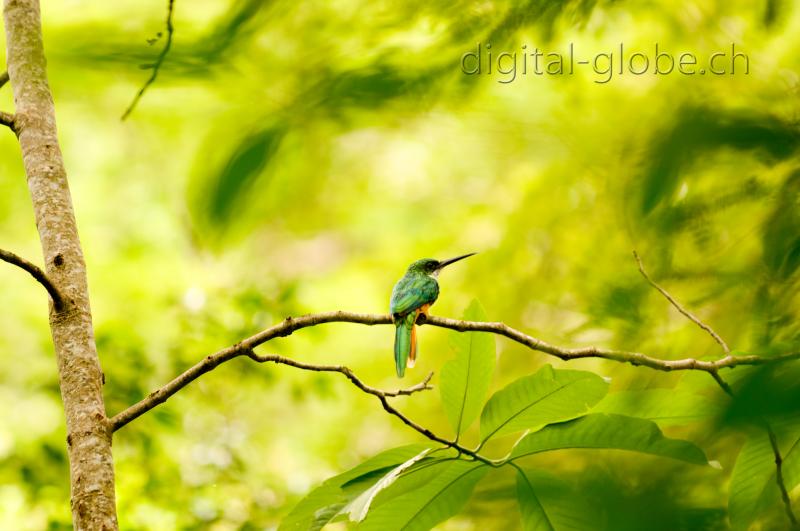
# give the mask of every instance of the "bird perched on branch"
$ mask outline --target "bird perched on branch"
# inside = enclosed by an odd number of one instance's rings
[[[406,367],[414,367],[417,352],[416,341],[416,329],[415,325],[419,314],[427,314],[429,307],[437,300],[439,293],[439,286],[437,280],[439,272],[446,266],[475,254],[471,253],[441,261],[428,258],[415,261],[408,268],[405,274],[395,285],[393,289],[390,304],[390,312],[396,327],[394,350],[396,369],[398,377],[403,377]]]

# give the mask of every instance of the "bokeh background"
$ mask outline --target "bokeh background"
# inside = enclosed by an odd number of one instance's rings
[[[630,251],[637,249],[653,277],[715,328],[735,350],[769,355],[799,346],[800,176],[797,160],[800,5],[792,0],[652,2],[573,1],[377,2],[176,1],[174,45],[157,79],[127,121],[119,120],[164,43],[165,1],[43,1],[44,36],[60,134],[88,268],[98,349],[106,378],[105,395],[110,415],[140,399],[204,356],[291,315],[332,309],[385,313],[392,285],[414,259],[480,252],[443,273],[435,314],[456,317],[477,297],[491,317],[563,346],[598,345],[637,350],[664,358],[720,356],[718,345],[669,306],[639,275]],[[119,514],[123,529],[271,529],[312,486],[384,449],[421,439],[338,375],[319,375],[240,359],[222,366],[114,436]],[[671,399],[669,412],[653,414],[667,434],[691,439],[722,464],[720,471],[616,452],[560,452],[531,462],[574,485],[602,508],[609,529],[725,529],[729,474],[748,431],[707,374],[666,373],[590,360],[565,364],[499,338],[494,390],[546,363],[595,371],[612,379],[612,393],[649,389]],[[44,295],[39,286],[9,266],[0,270],[0,527],[7,529],[70,529],[64,425]],[[625,47],[650,53],[653,47],[705,57],[735,45],[749,57],[749,75],[621,75],[602,85],[590,68],[559,76],[518,76],[513,83],[498,83],[499,76],[462,74],[459,59],[480,41],[511,52],[524,45],[562,53],[571,42],[586,56]],[[422,327],[419,364],[402,383],[394,377],[391,327],[332,324],[304,330],[261,348],[308,362],[346,364],[372,385],[389,388],[413,383],[451,358],[447,330]],[[17,143],[9,131],[0,134],[0,246],[34,259],[41,257]],[[465,512],[441,526],[445,529],[512,529],[518,525],[512,472],[501,471],[475,493]],[[450,437],[438,391],[397,399],[403,410],[422,424]],[[780,505],[763,516],[762,529],[783,528]],[[787,449],[797,437],[797,423],[787,422],[780,443]],[[750,387],[754,398],[776,386],[765,376]],[[0,94],[3,110],[14,108],[8,86]],[[777,399],[790,410],[797,393]],[[734,380],[748,377],[738,369],[725,374]]]

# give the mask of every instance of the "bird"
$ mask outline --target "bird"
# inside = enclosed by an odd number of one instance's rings
[[[397,376],[403,378],[406,367],[414,367],[417,353],[416,340],[416,321],[420,314],[428,315],[428,309],[437,299],[439,295],[438,275],[443,268],[465,258],[472,256],[477,253],[471,253],[440,261],[432,258],[424,258],[411,263],[403,277],[394,285],[390,302],[390,312],[394,323],[396,327],[394,349],[394,354]]]

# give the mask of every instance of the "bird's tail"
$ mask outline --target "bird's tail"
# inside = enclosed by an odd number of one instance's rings
[[[396,331],[394,349],[394,354],[396,365],[397,377],[403,377],[405,372],[406,367],[413,367],[416,356],[416,332],[415,328],[416,314],[414,311],[396,322]]]

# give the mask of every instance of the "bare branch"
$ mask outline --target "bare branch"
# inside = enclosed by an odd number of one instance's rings
[[[645,270],[641,259],[636,251],[632,251],[637,262],[639,270],[642,275],[647,281],[652,286],[657,290],[682,314],[710,335],[722,348],[727,355],[730,351],[728,346],[722,338],[709,326],[704,323],[696,316],[681,306],[670,294],[651,279]]]
[[[674,360],[665,360],[652,357],[642,353],[609,349],[594,346],[578,348],[565,348],[556,346],[528,335],[500,322],[471,322],[433,316],[425,317],[421,314],[418,324],[427,324],[459,331],[479,331],[488,332],[504,336],[533,350],[552,355],[566,361],[584,358],[599,358],[639,366],[644,366],[661,371],[696,370],[710,372],[742,365],[760,365],[800,359],[800,351],[788,353],[766,358],[755,355],[741,356],[727,355],[715,361],[707,361],[690,358]]]
[[[64,307],[63,298],[57,288],[47,276],[44,271],[34,264],[13,253],[0,249],[0,259],[11,264],[18,266],[27,272],[46,289],[53,301],[55,311],[60,312]]]
[[[723,368],[729,368],[741,365],[757,365],[787,361],[800,358],[800,352],[789,353],[769,358],[763,358],[755,355],[747,356],[728,355],[716,361],[706,361],[690,358],[675,360],[662,360],[639,353],[591,347],[572,349],[557,347],[528,335],[499,322],[471,322],[433,316],[421,315],[417,323],[460,331],[481,331],[501,335],[526,346],[530,349],[552,355],[566,361],[584,358],[600,358],[664,371],[687,370],[697,370],[714,373]],[[241,355],[246,355],[256,347],[278,337],[285,337],[297,330],[326,323],[345,322],[369,325],[384,325],[393,323],[390,314],[369,314],[336,311],[289,318],[236,344],[207,357],[138,403],[133,405],[113,418],[112,423],[115,430],[160,404],[197,378],[223,363]]]
[[[388,398],[412,394],[433,388],[429,383],[434,373],[430,373],[423,381],[409,388],[392,391],[384,391],[368,385],[358,378],[349,367],[338,365],[318,365],[301,362],[278,355],[259,355],[245,345],[253,343],[253,338],[232,346],[206,358],[163,387],[152,393],[148,397],[120,413],[110,420],[111,427],[114,432],[163,402],[192,381],[224,362],[239,356],[246,356],[259,363],[275,363],[316,372],[336,372],[342,374],[362,391],[378,398],[386,411],[397,417],[407,425],[429,439],[455,449],[463,454],[468,455],[489,465],[496,466],[496,463],[472,450],[459,445],[456,441],[449,441],[416,423],[407,417],[389,403]]]
[[[10,80],[8,71],[4,71],[0,76],[0,88],[1,88]]]
[[[709,373],[715,381],[720,387],[729,397],[733,398],[735,396],[731,387],[718,373],[719,372],[714,371]]]
[[[166,21],[166,31],[167,33],[165,45],[153,65],[151,75],[137,93],[129,106],[121,117],[123,121],[130,115],[150,85],[154,83],[158,75],[160,69],[172,45],[174,30],[172,20],[174,9],[174,0],[168,0],[168,7]]]
[[[16,118],[14,114],[8,113],[0,110],[0,125],[3,125],[9,128],[17,135],[16,121],[15,123]]]
[[[455,449],[461,453],[467,455],[492,466],[498,466],[499,464],[465,447],[459,445],[457,441],[450,441],[435,434],[430,430],[416,423],[404,415],[390,404],[387,398],[392,396],[407,395],[424,390],[433,389],[428,384],[433,375],[432,371],[421,383],[410,388],[391,392],[382,391],[364,384],[349,368],[342,366],[322,366],[303,363],[276,355],[259,355],[250,350],[247,354],[251,359],[260,363],[267,362],[279,363],[306,370],[326,372],[338,372],[343,374],[357,387],[366,393],[378,397],[385,411],[397,417],[405,424],[429,439]]]

